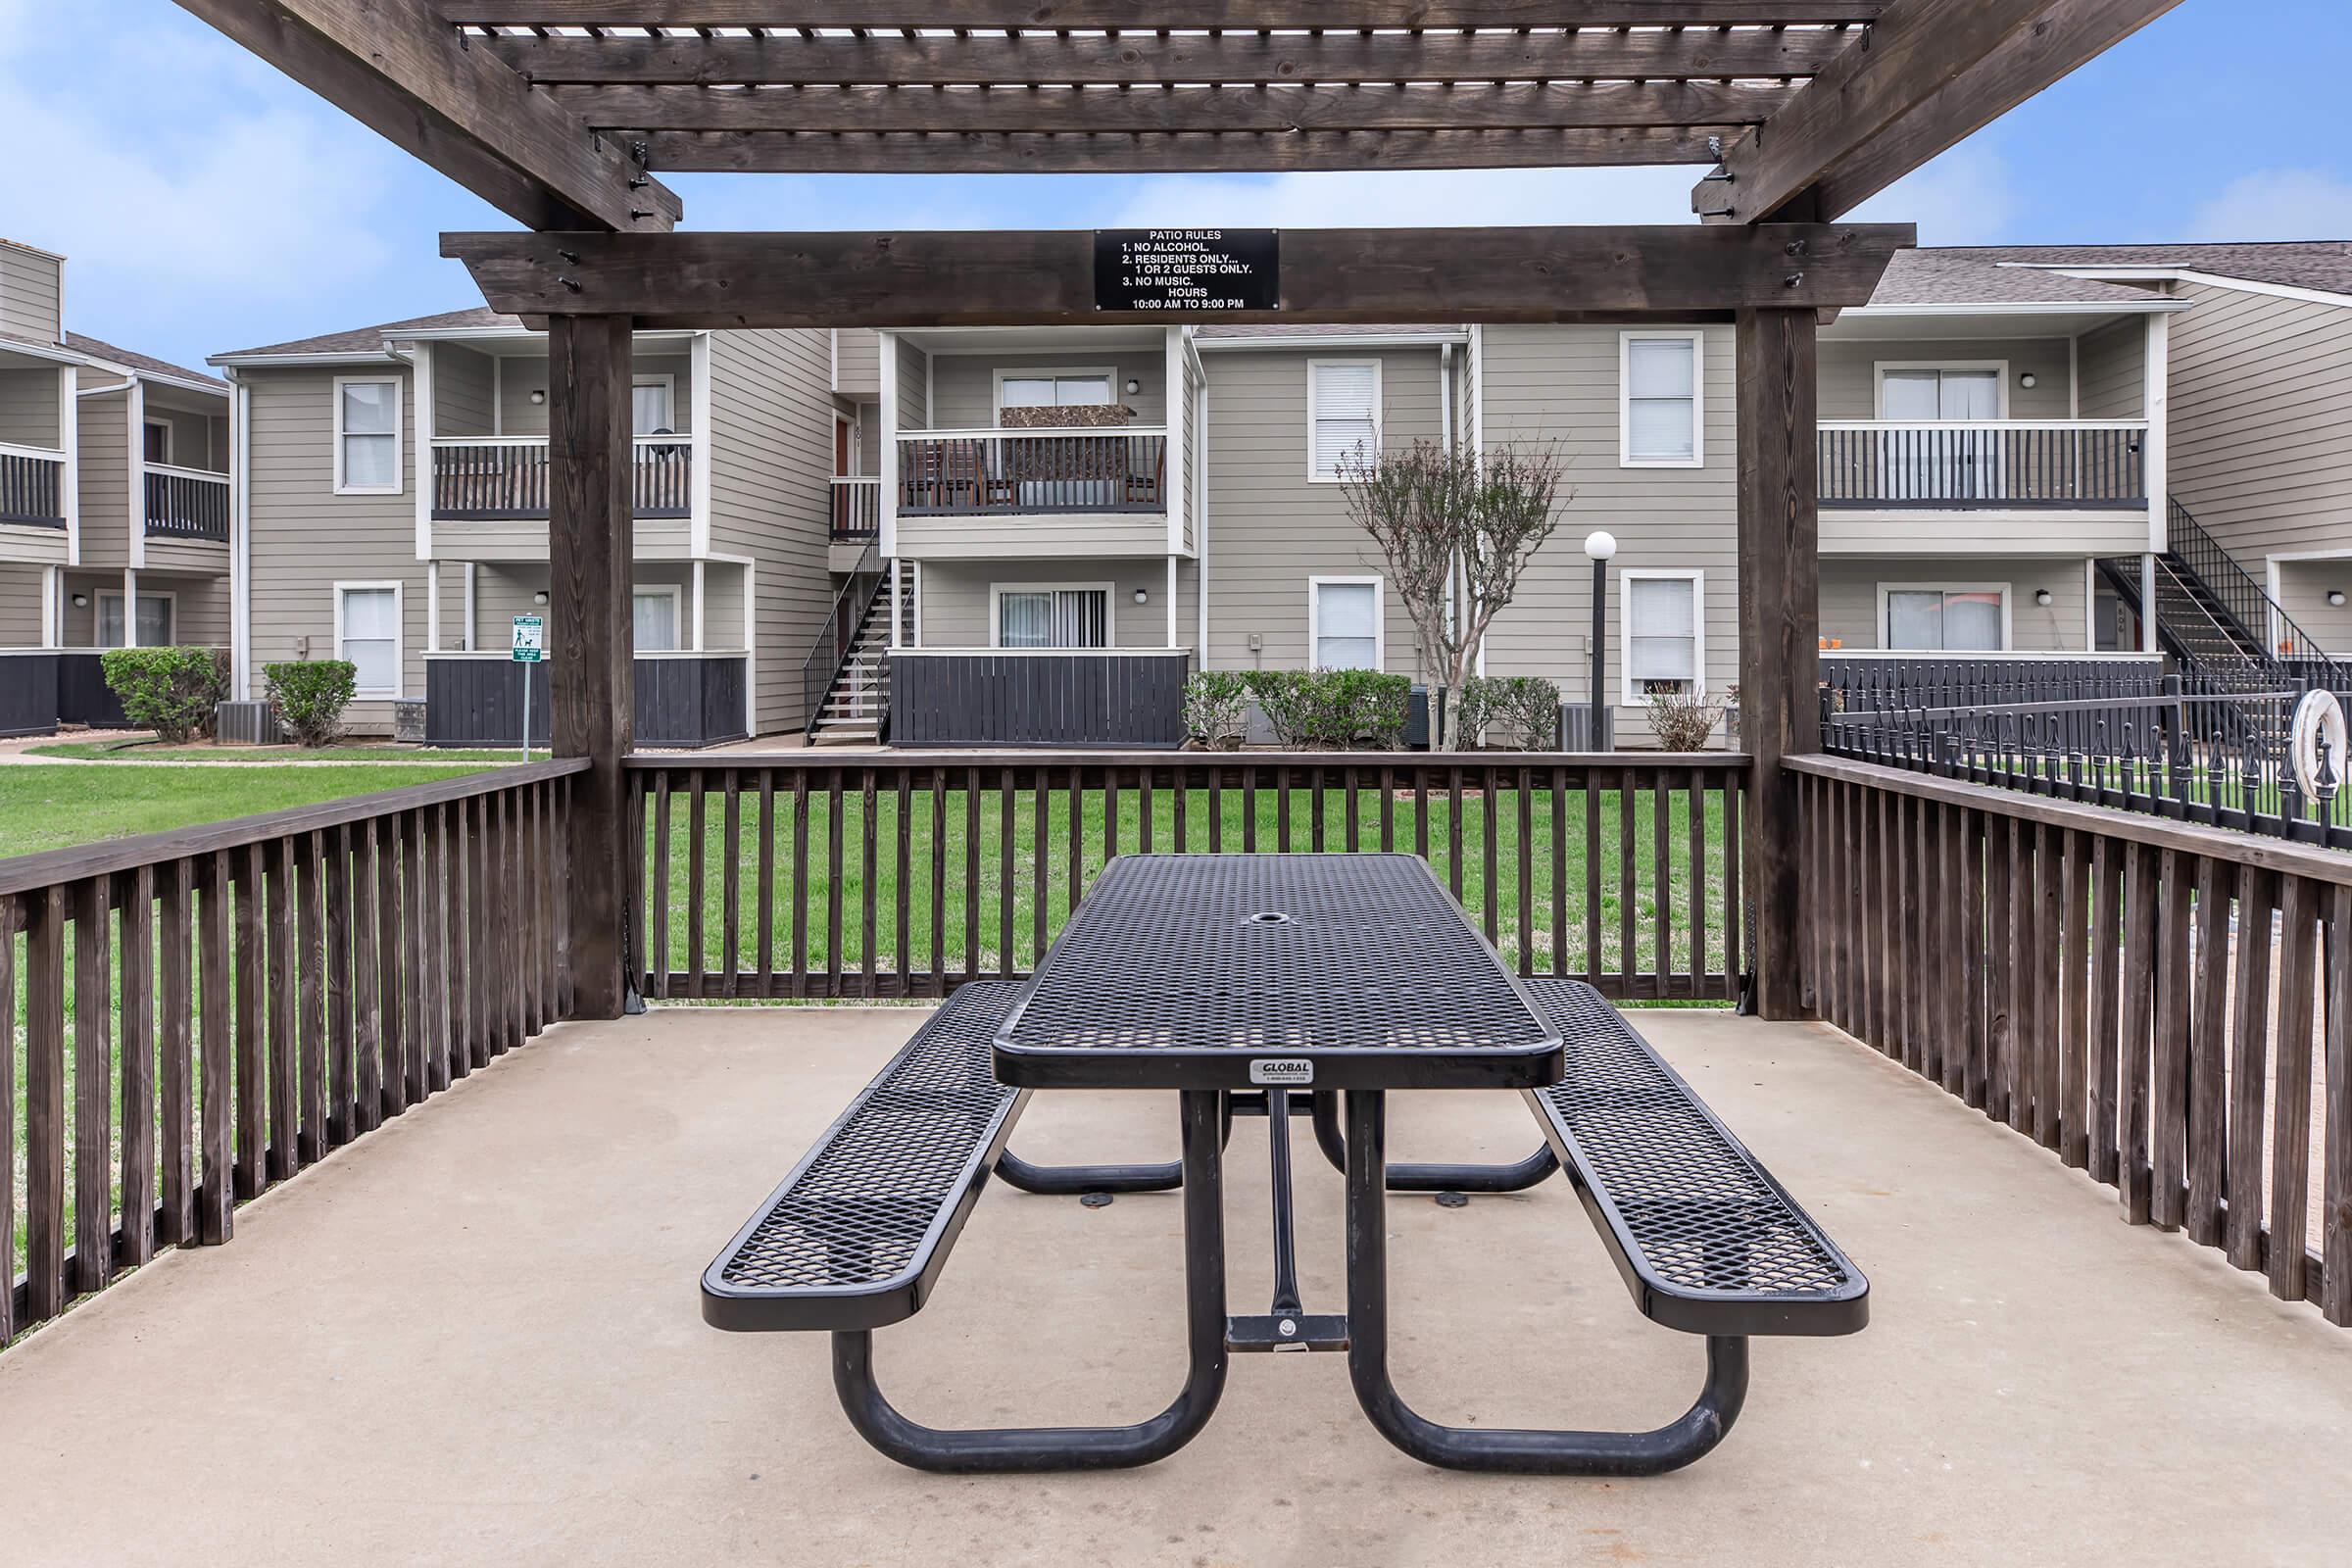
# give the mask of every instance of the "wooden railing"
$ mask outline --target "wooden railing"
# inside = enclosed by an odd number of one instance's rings
[[[543,1029],[567,1006],[564,820],[571,776],[587,765],[574,760],[504,769],[321,806],[0,861],[0,1018],[23,1028],[22,1080],[0,1050],[0,1258],[12,1287],[0,1293],[0,1339],[49,1318],[163,1247],[227,1242],[234,1204],[263,1193]]]
[[[546,520],[549,516],[550,462],[545,438],[436,438],[432,444],[432,515],[436,521],[496,521]],[[633,437],[632,496],[634,516],[641,519],[683,519],[692,515],[693,438],[681,434]]]
[[[1520,972],[1575,975],[1619,998],[1731,999],[1745,968],[1740,853],[1746,759],[1734,755],[1100,754],[1059,756],[1016,753],[977,756],[633,758],[629,763],[641,855],[629,941],[648,995],[692,998],[938,997],[974,978],[1027,974],[1107,858],[1115,853],[1402,852],[1427,858]]]
[[[840,542],[866,542],[879,538],[880,501],[880,479],[876,477],[837,476],[831,482],[832,505],[831,537]]]
[[[2042,510],[2145,508],[2147,501],[2145,449],[2148,425],[2143,421],[2069,421],[1902,422],[1875,420],[1821,421],[1819,428],[1820,504],[1824,509]]]
[[[2352,858],[1819,756],[1790,760],[1802,778],[1805,1002],[1830,1021],[2113,1187],[2129,1222],[2178,1230],[2264,1276],[2278,1298],[2318,1302],[2331,1322],[2352,1325]]]
[[[66,521],[63,505],[65,455],[61,452],[0,443],[0,523],[64,528]]]
[[[1156,513],[1166,511],[1166,433],[1158,429],[1091,429],[930,431],[900,436],[896,510],[903,515],[952,515]]]
[[[149,537],[182,538],[225,543],[229,536],[230,511],[229,477],[225,474],[147,464],[144,476],[145,531]]]

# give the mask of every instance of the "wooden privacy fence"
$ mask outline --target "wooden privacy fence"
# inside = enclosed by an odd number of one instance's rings
[[[22,1056],[0,1050],[0,1256],[12,1288],[0,1294],[0,1339],[49,1318],[163,1247],[226,1242],[234,1208],[556,1021],[567,1004],[564,821],[570,776],[586,766],[572,760],[522,766],[315,807],[0,861],[0,1017],[22,1033]]]
[[[1806,1002],[1826,1018],[2118,1190],[2129,1221],[2179,1230],[2266,1278],[2277,1297],[2317,1301],[2332,1323],[2352,1320],[2352,857],[1821,756],[1789,761],[1803,777]]]
[[[1740,853],[1746,758],[1735,755],[1384,754],[962,754],[631,759],[639,860],[628,950],[650,996],[690,998],[938,997],[972,979],[1028,974],[1107,857],[1118,853],[1405,852],[1426,858],[1520,972],[1574,975],[1626,999],[1731,999],[1744,965]]]

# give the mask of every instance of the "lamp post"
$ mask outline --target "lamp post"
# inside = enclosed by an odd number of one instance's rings
[[[1606,658],[1605,613],[1607,564],[1617,552],[1617,540],[1606,530],[1595,530],[1585,537],[1584,551],[1592,564],[1591,662],[1588,745],[1592,750],[1604,750],[1603,721],[1603,697]]]

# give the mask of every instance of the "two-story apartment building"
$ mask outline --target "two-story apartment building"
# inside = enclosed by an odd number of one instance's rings
[[[143,645],[227,646],[232,602],[228,572],[232,495],[229,477],[229,388],[218,378],[67,329],[65,258],[0,238],[0,733],[39,733],[64,722],[119,722],[120,710],[98,677],[94,649]]]
[[[340,657],[358,665],[360,693],[349,719],[356,731],[393,732],[406,714],[438,741],[512,741],[519,734],[522,673],[508,659],[513,616],[549,613],[547,353],[544,338],[513,318],[475,309],[218,355],[235,385],[240,468],[250,493],[237,554],[247,587],[234,642],[239,692],[258,696],[263,666],[277,661]],[[638,736],[650,744],[704,745],[800,723],[803,660],[828,607],[829,481],[833,468],[830,333],[758,332],[641,333],[634,344],[634,625],[638,663]],[[544,693],[531,730],[546,735]]]

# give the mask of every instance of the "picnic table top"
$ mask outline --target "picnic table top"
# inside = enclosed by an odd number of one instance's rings
[[[1293,855],[1128,856],[1112,860],[1062,931],[995,1040],[994,1066],[1000,1081],[1023,1087],[1234,1089],[1534,1088],[1559,1082],[1563,1057],[1560,1036],[1426,865],[1410,855]]]

